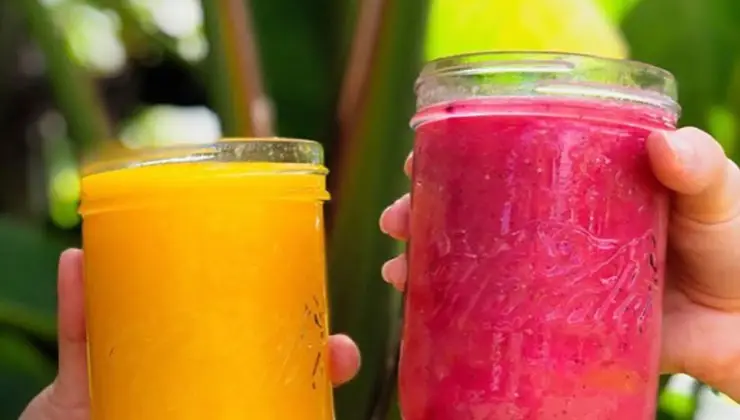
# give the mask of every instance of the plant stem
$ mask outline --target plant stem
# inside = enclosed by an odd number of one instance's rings
[[[252,23],[250,9],[248,0],[203,0],[206,35],[209,41],[210,50],[208,60],[210,74],[208,78],[212,103],[222,121],[224,134],[228,136],[244,136],[265,137],[274,135],[272,111],[270,103],[264,91],[255,33]]]

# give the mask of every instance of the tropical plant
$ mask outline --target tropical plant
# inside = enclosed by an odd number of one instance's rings
[[[413,81],[425,58],[484,49],[556,50],[635,58],[670,69],[679,78],[684,122],[710,130],[735,155],[740,102],[740,9],[730,0],[382,0],[181,0],[177,3],[151,0],[23,0],[0,3],[0,57],[28,69],[20,76],[0,67],[0,115],[16,116],[13,94],[31,95],[29,88],[7,82],[45,79],[44,95],[15,127],[10,117],[0,119],[8,144],[30,144],[0,163],[1,173],[24,187],[0,188],[0,266],[5,274],[0,282],[0,419],[15,419],[27,400],[53,377],[54,369],[54,283],[56,258],[62,248],[79,243],[76,209],[79,191],[76,161],[91,147],[116,138],[128,145],[159,145],[172,138],[204,142],[220,136],[281,136],[320,139],[327,151],[333,199],[328,209],[331,299],[334,331],[351,333],[363,350],[364,366],[357,380],[337,391],[337,418],[343,420],[398,419],[394,382],[402,298],[379,280],[379,266],[402,248],[379,232],[376,221],[383,208],[408,187],[400,169],[412,142],[408,122],[414,110]],[[661,418],[692,419],[700,386],[673,386],[661,395]],[[131,97],[132,83],[143,71],[166,85],[178,83],[162,97],[160,86],[148,83],[141,94]],[[192,105],[208,105],[216,115]],[[192,106],[187,111],[166,101]],[[25,45],[28,36],[36,47]]]

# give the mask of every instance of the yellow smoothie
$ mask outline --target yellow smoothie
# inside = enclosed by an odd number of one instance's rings
[[[309,164],[207,161],[184,163],[166,163],[107,171],[85,176],[82,182],[83,235],[92,408],[92,420],[332,420],[333,414],[327,348],[328,337],[322,204],[327,198],[324,167]]]

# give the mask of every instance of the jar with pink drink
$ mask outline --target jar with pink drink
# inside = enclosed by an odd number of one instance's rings
[[[646,138],[655,130],[674,130],[679,113],[675,79],[667,71],[638,62],[562,53],[490,52],[443,58],[426,65],[416,84],[418,111],[411,122],[415,132],[408,280],[399,377],[401,409],[405,420],[646,420],[654,417],[656,406],[669,193],[653,176],[646,150]]]

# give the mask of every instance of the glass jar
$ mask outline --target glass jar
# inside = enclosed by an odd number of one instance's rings
[[[83,235],[92,417],[98,420],[294,419],[333,420],[332,389],[328,375],[328,337],[322,204],[327,198],[322,146],[306,140],[272,139],[229,139],[214,144],[108,154],[87,165],[82,184]]]
[[[674,78],[666,71],[646,64],[574,54],[509,52],[472,54],[441,59],[428,64],[417,81],[418,112],[411,122],[415,129],[408,281],[399,379],[402,411],[405,420],[653,419],[656,405],[669,192],[653,176],[644,143],[653,130],[674,130],[679,111]]]

